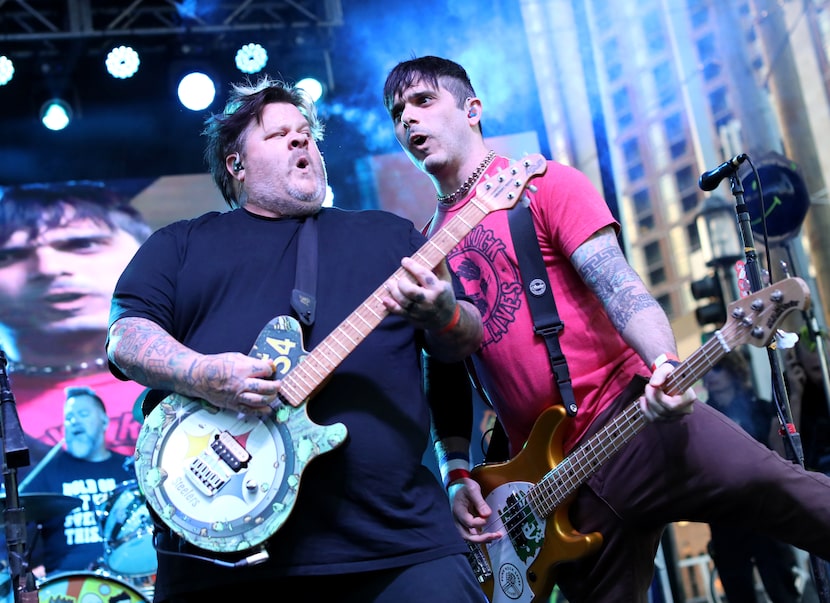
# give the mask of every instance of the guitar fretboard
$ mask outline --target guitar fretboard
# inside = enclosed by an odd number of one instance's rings
[[[378,325],[389,314],[381,299],[387,294],[387,288],[402,278],[408,278],[408,273],[400,267],[324,339],[296,366],[286,376],[281,386],[282,397],[293,406],[299,406],[316,392],[335,369]],[[543,173],[546,168],[545,159],[540,155],[531,155],[521,160],[522,172],[515,163],[477,186],[476,196],[466,204],[414,254],[413,258],[425,267],[433,270],[463,238],[492,211],[513,207],[520,198],[530,177]]]

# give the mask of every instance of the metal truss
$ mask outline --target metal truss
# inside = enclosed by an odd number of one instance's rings
[[[277,38],[281,32],[290,33],[294,39],[299,35],[312,44],[328,36],[332,29],[344,24],[340,0],[281,0],[259,1],[185,0],[178,2],[171,0],[63,0],[0,0],[0,53],[20,57],[29,54],[60,52],[61,42],[82,40],[93,43],[97,38],[104,45],[115,39],[127,41],[131,38],[161,38],[186,35],[193,36],[207,35],[218,44],[232,33],[273,32]]]

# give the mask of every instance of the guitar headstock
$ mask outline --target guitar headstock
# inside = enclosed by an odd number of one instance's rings
[[[727,321],[719,332],[730,348],[746,342],[759,347],[764,347],[771,341],[785,316],[794,310],[806,310],[810,304],[810,291],[805,281],[797,277],[790,277],[772,284],[756,292],[729,304],[727,308]]]
[[[534,154],[523,157],[485,180],[476,187],[476,198],[491,211],[512,208],[521,198],[529,180],[536,176],[544,174],[547,168],[547,162],[541,154]]]

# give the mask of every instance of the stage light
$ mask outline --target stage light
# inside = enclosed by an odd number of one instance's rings
[[[72,110],[69,104],[64,100],[55,98],[50,100],[43,104],[40,113],[41,120],[44,126],[51,130],[56,131],[62,130],[68,126],[72,118]]]
[[[4,85],[8,83],[12,79],[14,72],[14,64],[8,57],[4,56],[0,56],[0,85]]]
[[[311,97],[314,102],[316,102],[322,97],[324,90],[323,84],[315,78],[311,77],[306,77],[297,82],[296,86],[306,91]]]
[[[125,79],[131,77],[137,72],[140,62],[139,55],[133,48],[125,46],[119,46],[111,50],[107,56],[105,63],[108,73],[114,77],[120,79]]]
[[[261,45],[254,43],[250,43],[243,46],[238,50],[235,58],[235,62],[238,69],[244,73],[252,74],[261,71],[266,65],[268,58],[267,51]]]
[[[196,111],[202,110],[206,108],[213,102],[216,93],[216,89],[214,84],[210,77],[203,73],[199,72],[191,72],[184,76],[180,81],[177,90],[179,99],[183,106],[191,110]]]

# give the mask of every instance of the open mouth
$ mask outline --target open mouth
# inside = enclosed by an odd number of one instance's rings
[[[76,301],[82,298],[84,296],[82,294],[73,292],[66,292],[62,293],[57,293],[45,295],[43,299],[48,303],[52,304],[70,302]]]
[[[310,160],[306,157],[300,157],[295,164],[297,168],[301,169],[305,169],[306,168],[310,165]]]

